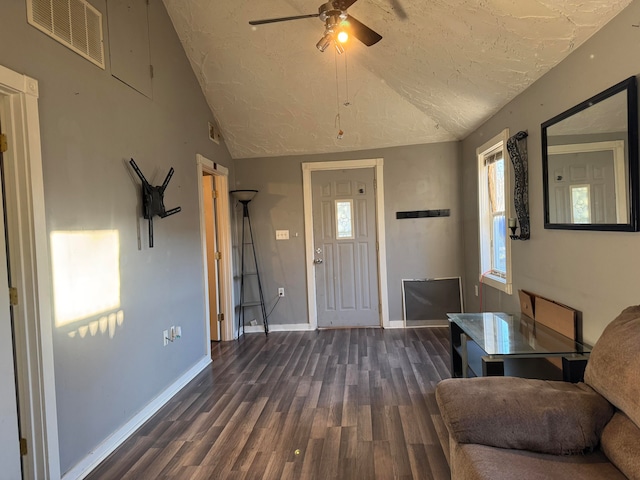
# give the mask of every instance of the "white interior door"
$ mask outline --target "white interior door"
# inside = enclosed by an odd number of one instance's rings
[[[374,168],[314,171],[311,177],[312,192],[314,244],[314,259],[316,282],[316,306],[319,328],[380,326],[378,282],[374,176]]]
[[[14,355],[12,320],[9,296],[9,285],[6,251],[5,223],[4,217],[4,194],[0,202],[0,386],[0,478],[17,479],[22,478],[19,442],[18,412]],[[2,156],[0,152],[0,165],[2,165]]]

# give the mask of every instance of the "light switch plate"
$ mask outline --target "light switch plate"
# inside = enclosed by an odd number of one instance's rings
[[[276,240],[285,240],[289,239],[289,230],[276,230]]]

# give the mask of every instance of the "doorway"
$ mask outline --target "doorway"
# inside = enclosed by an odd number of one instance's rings
[[[4,474],[8,478],[22,478],[22,467],[20,447],[19,404],[17,393],[17,383],[15,349],[15,334],[10,295],[0,295],[0,381],[2,385],[0,392],[0,463]],[[2,121],[0,117],[0,186],[2,194],[0,201],[0,291],[6,292],[10,291],[10,271],[7,255],[8,247],[5,217],[5,173],[3,153],[7,146],[2,128]],[[0,97],[0,110],[3,105],[3,98]]]
[[[201,238],[203,255],[205,294],[205,304],[207,339],[207,349],[211,348],[210,341],[225,341],[234,339],[233,322],[233,284],[232,267],[231,228],[229,204],[228,169],[211,161],[197,154],[197,165],[199,184]]]
[[[307,290],[310,329],[331,327],[372,326],[389,327],[387,287],[384,205],[383,160],[379,159],[326,162],[302,163],[305,224],[305,244],[307,268]]]
[[[221,335],[220,328],[221,318],[219,304],[220,293],[219,268],[220,251],[218,247],[217,228],[217,192],[215,182],[215,177],[207,172],[203,172],[202,180],[203,198],[203,211],[205,226],[208,291],[210,338],[213,341],[221,341]]]
[[[45,215],[38,105],[38,81],[0,66],[0,122],[7,141],[7,149],[3,156],[5,192],[4,217],[7,236],[4,240],[10,248],[0,248],[5,258],[0,259],[1,268],[12,265],[9,282],[16,301],[13,306],[15,351],[2,343],[2,393],[3,401],[16,402],[16,395],[6,394],[5,386],[11,383],[18,386],[19,414],[10,422],[14,425],[11,437],[15,434],[15,425],[20,424],[20,444],[2,438],[0,445],[13,451],[22,451],[22,475],[26,478],[59,478],[60,474],[56,403],[54,379],[50,274]],[[11,341],[10,333],[5,332],[8,322],[2,321],[2,342]],[[6,273],[0,273],[3,283],[8,279]],[[13,362],[8,358],[9,353],[15,362],[15,377]],[[4,304],[0,311],[9,312]],[[0,429],[4,434],[4,423]],[[3,459],[3,473],[6,464]]]

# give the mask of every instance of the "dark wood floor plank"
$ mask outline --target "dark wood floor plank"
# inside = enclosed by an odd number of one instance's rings
[[[339,463],[338,461],[339,457],[342,428],[338,426],[327,427],[324,440],[322,455],[320,461],[319,472],[317,478],[322,479],[335,479],[340,478],[338,470]]]
[[[424,445],[420,444],[413,444],[408,446],[409,455],[413,477],[413,478],[418,479],[418,478],[426,480],[436,480],[433,475],[426,450]]]
[[[406,405],[400,405],[398,408],[402,425],[405,443],[409,445],[423,444],[423,439],[420,430],[417,417],[414,410],[420,406]]]
[[[395,476],[403,478],[405,477],[412,478],[411,467],[401,417],[397,406],[385,406],[385,417],[386,427],[388,434],[390,451],[392,456]]]
[[[373,454],[375,477],[372,478],[387,479],[396,479],[399,477],[394,472],[393,459],[389,442],[385,440],[386,441],[373,441]]]
[[[311,438],[303,452],[303,456],[304,460],[302,466],[299,478],[310,479],[319,479],[319,472],[321,464],[322,452],[324,445],[324,439]]]
[[[375,464],[374,459],[374,446],[373,441],[358,441],[357,448],[357,456],[356,460],[357,470],[357,476],[354,478],[361,479],[370,479],[372,480],[376,478]]]
[[[358,430],[357,429],[358,437],[358,441],[367,442],[373,442],[373,428],[371,406],[369,405],[361,405],[358,409],[358,424],[357,422]]]
[[[405,479],[443,480],[450,477],[448,462],[448,436],[435,401],[434,387],[441,379],[450,377],[447,328],[423,328],[402,330],[358,329],[325,330],[314,332],[273,332],[269,335],[248,335],[238,341],[212,344],[213,363],[167,403],[163,408],[88,476],[88,480],[106,479],[224,480]]]
[[[356,385],[345,385],[344,390],[344,397],[342,400],[342,405],[341,426],[346,427],[353,426],[357,426],[358,420],[357,387]]]

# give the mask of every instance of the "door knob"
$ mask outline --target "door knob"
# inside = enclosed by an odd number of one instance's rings
[[[314,259],[313,263],[316,264],[321,264],[323,263],[323,259],[319,258],[321,259]]]

